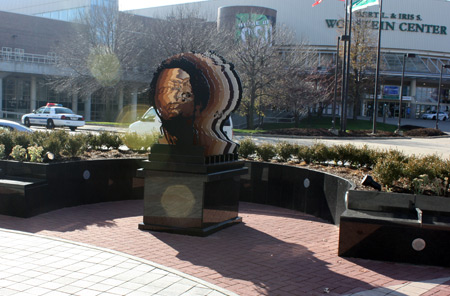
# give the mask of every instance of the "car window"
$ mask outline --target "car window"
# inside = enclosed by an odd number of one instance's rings
[[[229,116],[224,122],[224,126],[230,126],[231,124]]]
[[[144,121],[154,121],[155,117],[156,117],[156,113],[155,109],[152,108],[150,109],[142,116],[141,120]]]
[[[50,108],[48,108],[46,107],[43,111],[44,114],[50,114]]]
[[[43,112],[45,108],[44,107],[40,107],[42,108],[37,109],[35,113],[38,114],[44,113]]]
[[[58,114],[74,114],[72,110],[68,108],[55,108],[55,113]]]

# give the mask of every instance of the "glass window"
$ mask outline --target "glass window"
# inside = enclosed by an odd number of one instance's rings
[[[74,114],[72,110],[67,108],[55,108],[55,113],[58,114]]]
[[[65,21],[69,21],[68,14],[68,10],[64,10],[60,11],[59,15],[59,19]]]
[[[59,19],[59,11],[54,11],[50,13],[50,18],[55,19]]]

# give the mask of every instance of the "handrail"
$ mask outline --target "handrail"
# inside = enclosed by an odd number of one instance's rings
[[[31,63],[46,64],[56,64],[57,60],[57,56],[48,55],[34,54],[15,52],[11,52],[2,50],[0,56],[0,60],[4,61],[21,62]]]

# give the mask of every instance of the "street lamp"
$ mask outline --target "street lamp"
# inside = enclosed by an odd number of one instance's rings
[[[332,107],[333,108],[332,113],[332,127],[333,131],[335,130],[336,126],[335,124],[336,120],[336,102],[337,96],[338,80],[338,76],[339,56],[339,48],[341,36],[338,36],[336,52],[335,79],[335,85],[333,102]]]
[[[450,67],[450,65],[446,65],[442,64],[441,66],[440,77],[438,91],[438,98],[436,114],[436,122],[435,129],[438,129],[439,116],[440,104],[441,94],[441,90],[442,78],[444,69],[449,69]]]
[[[345,98],[346,82],[348,78],[346,74],[347,60],[347,54],[346,56],[347,48],[347,44],[350,40],[350,35],[343,35],[342,34],[341,39],[344,43],[344,50],[342,68],[342,75],[341,96],[341,110],[340,125],[340,129],[343,133],[345,130],[345,119],[346,115],[345,110],[346,99]],[[345,31],[347,31],[347,27],[345,27]]]
[[[401,122],[402,112],[403,94],[403,90],[404,80],[405,70],[406,58],[413,58],[417,55],[410,53],[408,53],[403,55],[403,60],[402,73],[401,80],[400,95],[399,110],[399,114],[397,131],[398,133],[400,132]]]

